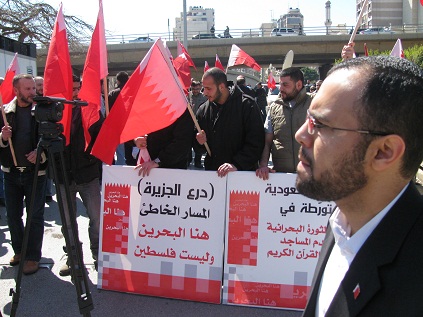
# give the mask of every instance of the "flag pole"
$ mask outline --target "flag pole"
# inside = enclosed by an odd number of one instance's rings
[[[17,162],[13,146],[12,139],[9,137],[8,139],[9,145],[11,152],[13,160],[15,166],[17,166]],[[7,121],[6,115],[4,111],[3,103],[1,93],[0,96],[0,106],[4,123],[5,125],[9,126],[9,125]]]
[[[103,89],[104,93],[105,109],[105,116],[107,117],[110,111],[109,107],[108,98],[108,90],[107,79],[107,75],[104,79],[103,77]]]
[[[196,118],[191,106],[189,102],[187,105],[187,107],[190,113],[196,128],[199,133],[201,133],[201,129]],[[206,141],[204,144],[204,145],[206,149],[210,157],[211,155],[211,151]]]
[[[364,0],[363,6],[362,7],[358,18],[357,21],[356,25],[350,38],[349,43],[353,43],[355,38],[356,33],[361,23],[364,12],[364,9],[367,8],[368,2],[368,0]]]

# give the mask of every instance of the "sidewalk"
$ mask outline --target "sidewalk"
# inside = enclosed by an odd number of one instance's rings
[[[97,289],[97,276],[89,248],[88,228],[88,221],[82,201],[78,199],[78,222],[80,239],[83,243],[84,262],[88,271],[89,287],[94,305],[91,316],[167,316],[182,316],[186,317],[193,316],[211,317],[226,316],[258,316],[263,317],[277,315],[283,317],[301,317],[301,312],[294,311],[224,305],[209,304],[122,293]],[[29,316],[33,317],[56,316],[67,317],[82,316],[79,311],[76,290],[69,277],[59,277],[59,269],[65,262],[64,254],[62,248],[65,242],[60,229],[61,221],[55,195],[52,202],[46,204],[45,213],[45,230],[43,246],[43,253],[40,270],[35,274],[27,276],[23,275],[20,295],[16,316]],[[10,316],[12,298],[9,294],[9,290],[15,287],[15,278],[17,271],[17,267],[9,267],[9,261],[13,254],[5,214],[5,207],[0,207],[0,302],[0,313],[4,316]]]

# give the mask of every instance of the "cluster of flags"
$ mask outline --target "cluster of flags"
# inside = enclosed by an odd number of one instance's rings
[[[169,50],[160,39],[155,42],[121,91],[112,110],[105,120],[92,149],[92,154],[107,164],[111,164],[117,146],[138,136],[147,134],[163,128],[171,124],[184,112],[188,105],[186,96],[191,83],[190,67],[196,67],[184,45],[178,41],[177,52],[177,57],[173,58]],[[87,54],[82,76],[82,86],[78,97],[89,104],[81,109],[86,145],[90,143],[89,127],[99,119],[101,100],[101,79],[106,89],[108,71],[104,21],[102,0],[99,0],[99,11],[96,24]],[[45,66],[43,95],[71,100],[73,85],[71,64],[66,31],[66,27],[61,4],[59,8],[52,35]],[[20,72],[16,53],[6,73],[4,81],[0,88],[0,102],[9,103],[14,97],[14,92],[12,86],[13,77]],[[255,59],[233,43],[228,61],[227,68],[241,65],[249,67],[257,71],[262,71]],[[64,133],[68,145],[70,133],[72,106],[66,103],[61,122],[64,127]],[[399,38],[390,55],[404,57],[401,41]],[[272,89],[276,87],[275,79],[270,71],[267,81],[268,87]],[[225,71],[217,53],[214,66]],[[209,64],[205,61],[204,72],[209,69]],[[106,98],[106,115],[108,113],[107,96]],[[107,95],[107,89],[103,92]]]
[[[222,70],[222,71],[226,71],[225,70],[217,54],[216,53],[215,67],[216,67]],[[204,72],[205,72],[210,68],[207,61],[205,61]]]

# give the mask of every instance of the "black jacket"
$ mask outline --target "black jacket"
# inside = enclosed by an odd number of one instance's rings
[[[160,159],[160,167],[165,168],[187,169],[187,157],[192,145],[192,139],[194,128],[194,124],[187,108],[184,113],[173,123],[170,126],[149,134],[147,140],[147,147],[151,160]]]
[[[364,243],[356,255],[344,277],[326,313],[326,317],[350,316],[372,317],[377,316],[423,316],[423,302],[421,298],[423,291],[423,247],[423,199],[414,184],[410,184],[406,190],[381,221]],[[309,317],[315,316],[318,292],[324,270],[334,244],[334,237],[329,225],[319,257],[314,275],[308,302],[303,317]]]
[[[12,129],[12,142],[14,147],[15,148],[19,147],[19,144],[13,143],[14,138],[13,136],[16,135],[16,130],[17,126],[15,116],[16,107],[17,107],[16,103],[17,99],[15,98],[9,103],[4,105],[4,110],[6,115],[6,119],[9,125]],[[0,135],[0,161],[2,166],[4,170],[8,170],[12,166],[14,165],[13,159],[10,148],[8,142],[3,142]],[[34,150],[37,148],[40,137],[38,132],[39,128],[39,123],[35,119],[34,115],[32,112],[31,121],[31,130],[33,131],[31,134],[31,145]],[[39,170],[39,176],[41,171],[45,171],[47,164],[46,157],[47,153],[44,153],[40,161]],[[4,125],[3,116],[0,116],[0,130]]]
[[[263,123],[260,111],[254,99],[244,94],[237,86],[229,86],[230,91],[230,95],[227,101],[222,105],[217,105],[208,101],[201,105],[197,113],[197,117],[200,127],[205,131],[207,138],[207,142],[211,150],[211,157],[207,154],[205,160],[205,170],[217,170],[223,163],[231,163],[239,170],[248,171],[252,171],[256,169],[264,146],[264,130]],[[213,113],[218,112],[217,118],[213,121]]]
[[[76,184],[82,184],[87,183],[96,178],[100,178],[101,174],[101,161],[92,155],[90,153],[104,119],[100,112],[100,118],[96,123],[92,124],[88,130],[91,136],[91,140],[86,150],[85,147],[85,138],[82,124],[81,111],[81,107],[74,107],[72,110],[72,121],[70,139],[69,145],[65,147],[64,154],[66,171],[69,182],[75,181]],[[63,183],[62,179],[58,180]]]

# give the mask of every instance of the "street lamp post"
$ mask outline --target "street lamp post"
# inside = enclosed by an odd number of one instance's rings
[[[184,29],[183,32],[184,34],[183,39],[183,43],[186,49],[187,47],[188,49],[187,38],[187,17],[186,4],[186,0],[183,0],[183,25]]]

